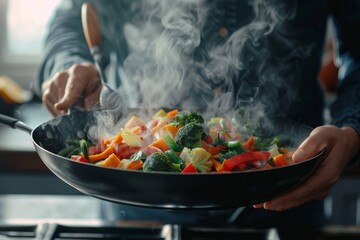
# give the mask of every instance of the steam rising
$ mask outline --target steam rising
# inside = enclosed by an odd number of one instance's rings
[[[118,30],[123,31],[130,53],[123,63],[124,75],[122,79],[123,83],[119,90],[126,93],[127,107],[138,107],[148,109],[170,108],[193,109],[201,109],[211,113],[218,112],[231,114],[236,110],[242,109],[242,119],[260,124],[268,123],[267,117],[276,117],[288,108],[287,103],[296,98],[289,90],[295,88],[298,80],[297,73],[296,58],[305,57],[311,53],[311,48],[305,48],[295,47],[296,41],[290,41],[285,38],[286,33],[277,30],[284,20],[293,19],[297,7],[291,0],[281,6],[276,0],[259,0],[249,1],[254,12],[252,20],[231,33],[225,41],[209,43],[213,38],[209,38],[204,33],[216,9],[211,8],[205,0],[152,0],[138,2],[132,7],[142,13],[132,21],[125,24],[124,28]],[[282,102],[274,107],[273,101]]]
[[[141,106],[147,108],[175,107],[182,103],[186,102],[186,96],[189,96],[194,85],[193,78],[190,77],[194,63],[193,57],[194,51],[200,44],[201,40],[201,31],[206,15],[206,7],[202,1],[191,1],[144,1],[142,10],[143,14],[143,19],[136,25],[126,25],[125,30],[125,34],[130,46],[131,53],[124,63],[125,72],[126,76],[131,76],[131,80],[139,89],[138,99],[134,102],[141,103]]]

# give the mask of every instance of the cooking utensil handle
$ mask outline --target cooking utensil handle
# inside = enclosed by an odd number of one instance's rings
[[[21,121],[20,120],[6,115],[0,114],[0,123],[13,128],[28,132],[30,135],[32,131],[32,128],[31,128]]]
[[[81,10],[81,18],[83,30],[88,47],[94,60],[94,63],[102,81],[106,83],[107,81],[105,75],[101,66],[100,67],[101,55],[100,51],[101,39],[100,22],[96,10],[91,3],[83,3]]]
[[[90,49],[95,48],[94,50],[98,47],[100,46],[101,42],[100,23],[95,9],[90,3],[84,3],[82,6],[81,13],[82,23],[83,29],[87,43]]]

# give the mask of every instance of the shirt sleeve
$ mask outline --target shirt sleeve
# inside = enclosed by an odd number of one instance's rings
[[[336,1],[333,1],[333,18],[337,40],[337,57],[335,61],[339,68],[338,84],[337,93],[337,98],[331,106],[332,123],[340,127],[347,126],[353,127],[360,135],[360,30],[360,1],[354,0],[345,1],[340,0]]]
[[[47,31],[48,32],[44,42],[45,47],[38,73],[36,88],[37,94],[41,97],[41,84],[57,72],[68,68],[74,64],[84,62],[91,62],[92,58],[86,43],[81,24],[81,6],[84,1],[68,0],[63,0],[49,23]]]
[[[333,18],[337,40],[337,57],[335,61],[339,68],[338,84],[337,93],[337,98],[334,102],[331,107],[332,124],[341,127],[347,126],[355,129],[360,137],[360,44],[360,13],[360,1],[354,0],[343,1],[341,0],[336,0],[332,2]],[[350,167],[360,163],[360,150],[348,165]]]

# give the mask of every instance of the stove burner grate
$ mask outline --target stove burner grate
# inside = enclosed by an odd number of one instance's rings
[[[40,222],[42,223],[18,224],[4,224],[0,223],[0,240],[27,240],[31,239],[36,240],[80,240],[84,239],[89,240],[107,239],[116,240],[210,240],[221,240],[219,239],[234,240],[242,239],[251,240],[301,240],[305,239],[328,240],[345,240],[360,239],[360,227],[356,226],[331,226],[318,229],[309,229],[305,228],[291,229],[271,228],[265,229],[240,228],[235,226],[223,227],[187,226],[172,224],[154,224],[124,223],[113,225],[100,224],[96,225],[89,225],[67,224]]]
[[[109,227],[111,226],[97,227],[90,227],[84,226],[76,227],[60,225],[54,226],[51,234],[54,240],[65,240],[86,239],[90,240],[95,239],[103,239],[130,240],[165,240],[167,239],[165,235],[164,227],[157,226],[155,227],[148,227],[144,226],[140,227],[136,226],[117,226]]]
[[[40,240],[79,240],[83,239],[90,240],[102,239],[107,240],[162,240],[210,240],[225,239],[229,240],[236,239],[261,240],[278,240],[277,234],[275,229],[265,229],[261,230],[257,229],[225,228],[199,227],[194,227],[178,225],[141,225],[137,224],[131,225],[125,224],[106,226],[108,225],[92,226],[69,225],[52,223],[42,223],[35,225],[28,225],[24,226],[16,225],[0,225],[0,240],[8,240],[6,239],[21,240],[33,239]]]

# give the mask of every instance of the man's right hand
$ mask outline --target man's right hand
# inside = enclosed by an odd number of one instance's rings
[[[64,71],[56,73],[42,84],[42,100],[50,113],[54,116],[66,114],[68,109],[72,106],[77,105],[85,109],[89,110],[99,104],[99,98],[102,85],[100,79],[99,75],[94,65],[90,63],[82,63],[80,64],[76,64]]]

